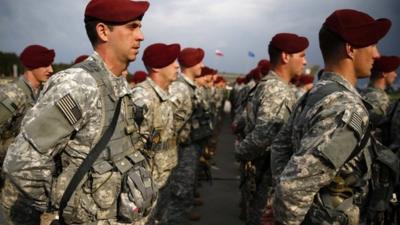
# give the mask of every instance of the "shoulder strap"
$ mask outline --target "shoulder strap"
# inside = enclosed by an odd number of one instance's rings
[[[319,101],[323,99],[327,96],[335,92],[340,91],[346,91],[347,89],[341,85],[335,82],[334,82],[327,84],[320,88],[315,92],[311,94],[308,91],[307,94],[303,100],[304,101],[305,99],[304,106],[311,106],[315,104]]]
[[[346,91],[347,89],[341,85],[335,82],[332,82],[319,89],[315,92],[311,94],[309,90],[300,100],[300,104],[303,110],[304,110],[305,107],[309,107],[315,104],[327,96],[335,92],[340,91]],[[368,142],[371,136],[371,126],[369,125],[364,135],[359,144],[348,158],[346,161],[351,159],[355,157],[357,155],[364,149]]]
[[[69,200],[77,187],[85,175],[87,173],[102,151],[104,150],[113,134],[117,123],[121,108],[121,104],[123,97],[121,97],[118,101],[112,120],[109,126],[99,141],[89,153],[85,159],[79,167],[68,185],[62,197],[60,202],[59,213],[59,219],[63,224],[63,219],[62,217],[64,208],[66,207]]]

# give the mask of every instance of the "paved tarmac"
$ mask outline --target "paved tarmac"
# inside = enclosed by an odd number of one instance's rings
[[[235,160],[233,152],[234,146],[234,137],[230,129],[230,115],[225,115],[218,139],[217,150],[214,160],[216,165],[212,170],[212,174],[214,178],[213,184],[211,185],[202,181],[202,185],[199,189],[201,196],[204,201],[204,205],[196,208],[196,211],[200,213],[202,217],[199,221],[193,222],[190,224],[197,225],[243,225],[244,223],[238,219],[239,213],[239,206],[240,193],[238,188],[239,182],[239,176],[238,165]]]

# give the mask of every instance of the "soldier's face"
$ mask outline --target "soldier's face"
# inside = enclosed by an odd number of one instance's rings
[[[161,69],[160,71],[162,74],[166,79],[169,82],[175,81],[177,78],[178,71],[179,69],[179,65],[176,59],[173,63]]]
[[[362,48],[354,49],[353,56],[354,69],[356,74],[357,78],[362,78],[370,76],[372,67],[375,59],[379,57],[380,57],[380,55],[376,45],[372,45]]]
[[[41,67],[34,69],[31,70],[33,75],[38,82],[43,83],[47,81],[52,74],[53,73],[53,69],[51,65],[50,65],[46,67]]]
[[[295,53],[290,55],[289,62],[288,62],[292,76],[293,77],[299,76],[303,73],[305,65],[307,64],[305,49],[301,52]]]
[[[395,81],[397,77],[397,75],[396,71],[391,71],[393,72],[386,73],[384,74],[386,83],[387,86],[391,86]]]
[[[204,66],[203,62],[201,62],[197,64],[192,67],[191,66],[192,73],[193,71],[194,76],[198,76],[201,75],[202,67],[204,67]]]
[[[139,53],[140,43],[145,39],[141,30],[141,23],[139,20],[135,20],[122,25],[116,25],[112,27],[109,31],[108,41],[112,49],[112,53],[116,59],[120,62],[124,63],[128,63],[135,60],[138,53]]]

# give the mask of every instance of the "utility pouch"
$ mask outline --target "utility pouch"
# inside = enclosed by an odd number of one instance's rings
[[[157,198],[158,192],[153,181],[150,173],[148,169],[146,169],[146,162],[144,157],[139,152],[128,158],[135,164],[123,175],[121,192],[119,197],[118,210],[118,217],[119,221],[131,223],[136,221],[148,215],[154,202]]]
[[[213,132],[213,126],[211,120],[207,119],[199,120],[195,119],[192,124],[191,139],[193,141],[199,141],[211,136],[212,136]]]

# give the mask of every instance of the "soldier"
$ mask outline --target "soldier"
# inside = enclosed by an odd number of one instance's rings
[[[268,48],[270,59],[271,69],[268,75],[261,80],[255,90],[250,94],[250,98],[246,108],[246,117],[245,138],[236,143],[236,158],[255,168],[256,177],[246,177],[245,179],[255,179],[256,190],[247,190],[246,192],[257,192],[253,199],[246,199],[251,203],[247,224],[260,224],[260,216],[267,201],[268,193],[271,188],[271,179],[269,169],[269,161],[270,156],[269,147],[281,128],[287,121],[294,105],[296,101],[295,95],[289,85],[293,77],[301,75],[306,64],[305,51],[309,44],[307,38],[289,33],[279,33],[274,36],[270,42]]]
[[[19,132],[22,119],[26,113],[36,102],[43,83],[47,81],[53,72],[52,65],[55,55],[54,50],[38,45],[30,45],[23,50],[20,56],[20,60],[25,69],[25,71],[23,75],[15,81],[2,87],[0,91],[0,137],[0,172],[7,149]],[[0,187],[1,189],[2,178],[0,178]]]
[[[325,65],[321,79],[306,96],[300,99],[287,123],[280,132],[272,145],[271,167],[273,176],[277,178],[273,203],[276,224],[346,224],[351,225],[360,223],[360,218],[365,218],[366,214],[360,217],[360,212],[365,212],[366,197],[368,193],[367,189],[372,157],[375,153],[367,151],[366,145],[370,140],[368,132],[368,111],[355,87],[358,78],[368,77],[374,61],[379,55],[376,44],[389,30],[391,23],[388,19],[374,19],[365,13],[350,9],[336,10],[326,19],[319,32],[319,42]]]
[[[178,151],[178,164],[171,176],[171,199],[161,219],[161,224],[185,224],[193,205],[193,198],[195,181],[195,177],[197,169],[197,164],[200,153],[199,147],[192,141],[191,132],[193,127],[191,115],[194,111],[195,103],[195,93],[196,85],[194,82],[195,77],[201,75],[201,71],[203,66],[204,51],[199,48],[185,48],[180,53],[178,59],[181,69],[181,73],[176,81],[172,83],[170,89],[171,101],[173,106],[175,130],[177,131]],[[190,214],[192,219],[199,219],[199,215]]]
[[[125,79],[121,74],[136,57],[141,42],[144,38],[141,29],[141,20],[149,6],[149,2],[122,0],[91,0],[85,8],[85,28],[95,52],[87,60],[52,76],[43,88],[43,92],[36,104],[25,116],[21,127],[21,131],[7,153],[3,167],[6,177],[1,203],[5,210],[7,224],[48,224],[59,215],[61,222],[68,224],[129,224],[147,214],[156,194],[149,173],[146,169],[143,155],[135,149],[135,144],[140,143],[133,117],[137,112],[130,96],[131,91]],[[95,151],[102,156],[94,155]]]
[[[372,68],[371,73],[370,80],[369,84],[367,88],[363,93],[364,98],[370,103],[371,103],[373,107],[370,111],[370,120],[374,125],[378,126],[382,121],[388,113],[390,104],[390,100],[388,94],[384,91],[393,84],[396,79],[397,75],[396,71],[400,63],[400,58],[396,56],[381,56],[380,58],[376,59]]]
[[[140,126],[140,135],[147,140],[147,155],[150,161],[150,165],[154,181],[158,189],[161,189],[159,199],[156,206],[158,211],[163,210],[168,199],[167,181],[172,169],[177,165],[177,158],[176,137],[173,125],[173,119],[172,106],[169,100],[168,88],[172,82],[176,80],[179,67],[177,60],[178,55],[180,51],[180,44],[174,44],[168,45],[160,43],[149,45],[144,51],[142,59],[149,74],[145,80],[132,89],[134,102],[141,105],[145,108],[146,112]],[[144,224],[150,219],[147,216],[136,224]],[[154,212],[159,214],[163,212]]]

